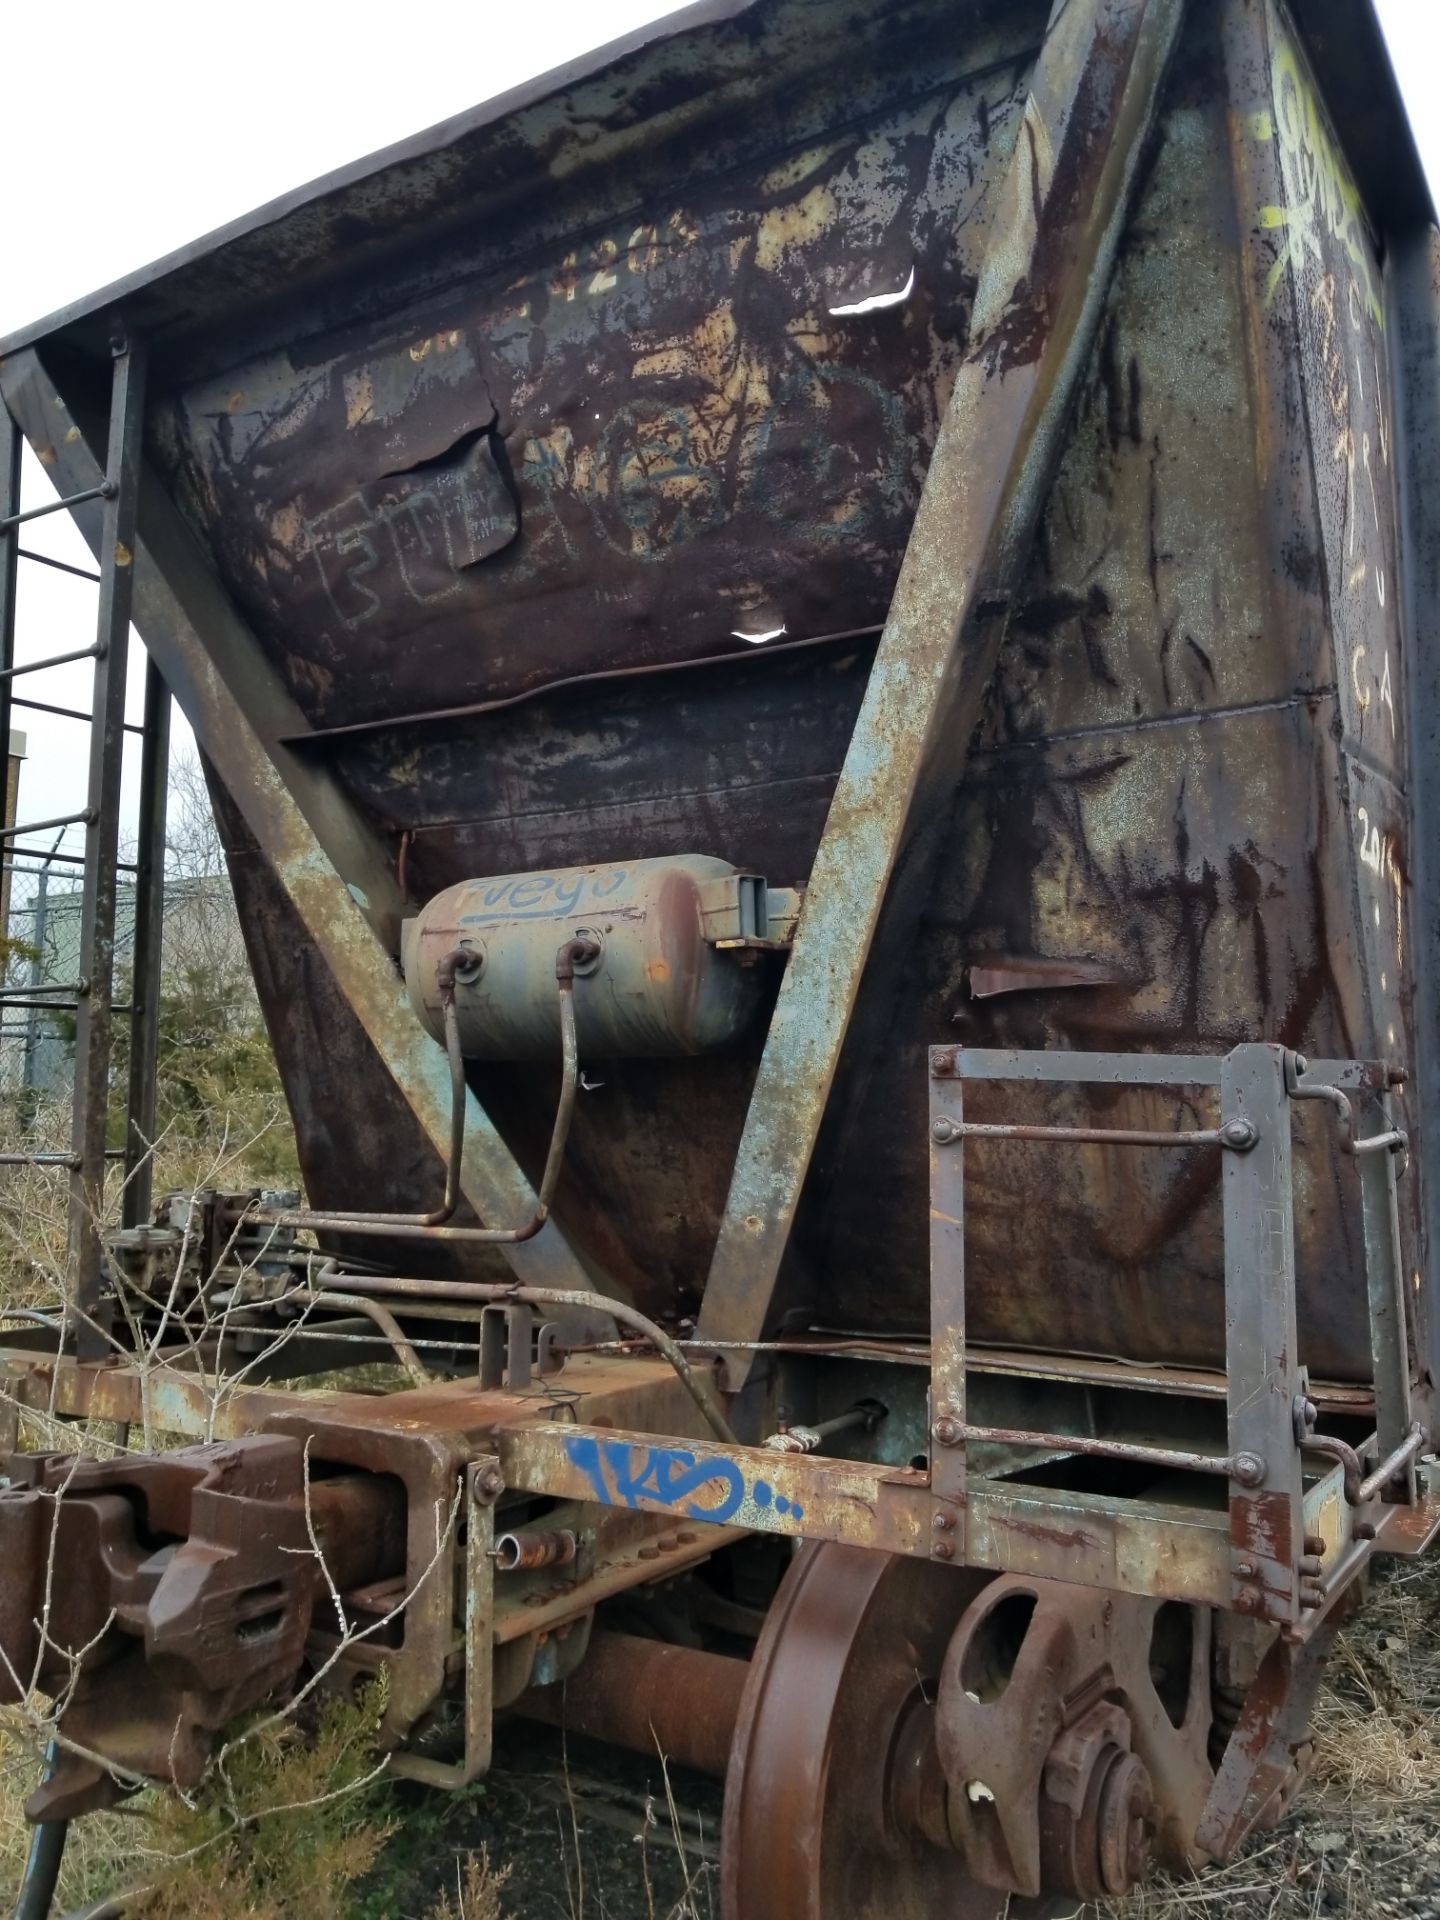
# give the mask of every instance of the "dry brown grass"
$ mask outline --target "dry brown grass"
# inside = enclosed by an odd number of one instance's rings
[[[154,1193],[219,1186],[238,1191],[278,1181],[294,1183],[292,1136],[278,1095],[255,1103],[242,1120],[216,1116],[212,1130],[196,1132],[171,1122],[157,1138],[151,1159]],[[0,1169],[0,1308],[57,1309],[63,1299],[68,1227],[69,1173],[56,1166],[14,1166]],[[30,1110],[23,1133],[7,1102],[0,1101],[4,1138],[23,1139],[25,1152],[68,1152],[71,1120],[68,1102],[53,1098]],[[104,1219],[111,1224],[119,1220],[124,1176],[114,1162],[107,1169]]]
[[[426,1920],[508,1920],[501,1908],[501,1897],[513,1870],[508,1867],[498,1871],[491,1867],[487,1848],[483,1846],[477,1851],[469,1851],[456,1864],[456,1884],[453,1894],[444,1892]]]
[[[1158,1881],[1130,1899],[1100,1909],[1106,1920],[1198,1920],[1218,1914],[1240,1920],[1317,1920],[1318,1915],[1363,1920],[1385,1916],[1440,1918],[1440,1558],[1422,1564],[1392,1563],[1376,1579],[1369,1602],[1339,1641],[1316,1713],[1316,1759],[1312,1776],[1289,1818],[1273,1832],[1256,1836],[1234,1861],[1187,1881]]]

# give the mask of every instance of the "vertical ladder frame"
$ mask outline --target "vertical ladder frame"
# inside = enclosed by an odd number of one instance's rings
[[[81,867],[79,959],[71,998],[48,1003],[77,1016],[69,1153],[3,1151],[0,1164],[63,1164],[69,1169],[66,1341],[81,1358],[97,1358],[111,1349],[103,1296],[103,1233],[107,1163],[124,1160],[122,1218],[127,1227],[148,1218],[152,1199],[164,893],[165,826],[171,706],[169,690],[153,661],[147,663],[144,722],[138,730],[125,721],[146,378],[146,346],[116,318],[111,327],[112,387],[105,476],[99,487],[23,512],[20,499],[22,433],[0,400],[0,735],[8,745],[14,676],[88,656],[95,661],[90,713],[54,710],[90,725],[87,790],[84,811],[54,822],[22,823],[4,831],[7,855],[19,837],[44,825],[84,824],[85,838]],[[103,502],[96,635],[93,646],[17,667],[14,659],[19,560],[22,554],[20,526],[46,514],[92,501]],[[115,1027],[115,955],[123,760],[126,732],[142,734],[139,840],[135,871],[135,931],[123,1148],[109,1148]]]
[[[102,1230],[112,1042],[113,979],[125,689],[133,586],[145,368],[144,346],[119,329],[112,333],[113,375],[103,519],[81,910],[69,1223],[70,1318],[75,1347],[82,1357],[98,1357],[109,1347],[102,1315]]]
[[[171,695],[154,660],[147,656],[146,670],[135,891],[136,903],[132,981],[122,1224],[129,1228],[149,1220],[153,1195],[153,1149],[155,1144],[162,947],[163,941],[165,840],[171,712]]]

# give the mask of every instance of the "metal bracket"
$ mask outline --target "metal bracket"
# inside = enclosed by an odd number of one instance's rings
[[[735,873],[697,883],[704,939],[721,949],[754,948],[765,950],[783,949],[792,941],[803,899],[803,890],[770,888],[762,876],[744,873]]]
[[[481,1391],[507,1390],[515,1394],[529,1390],[537,1377],[542,1379],[561,1370],[564,1354],[558,1350],[558,1329],[554,1323],[544,1322],[537,1328],[534,1308],[526,1302],[513,1301],[483,1307],[480,1318],[478,1383]]]
[[[464,1476],[464,1740],[462,1760],[451,1764],[405,1750],[393,1756],[391,1770],[426,1785],[451,1790],[463,1789],[490,1770],[493,1745],[494,1699],[494,1643],[495,1507],[505,1484],[498,1460],[492,1455],[468,1463]]]
[[[1228,1479],[1233,1608],[1242,1613],[1292,1626],[1326,1599],[1318,1559],[1305,1532],[1302,1446],[1341,1458],[1350,1504],[1406,1477],[1410,1490],[1424,1433],[1410,1422],[1393,1151],[1355,1155],[1366,1202],[1366,1249],[1377,1401],[1387,1409],[1375,1447],[1384,1457],[1367,1479],[1353,1450],[1296,1426],[1295,1408],[1306,1403],[1298,1343],[1292,1211],[1291,1097],[1321,1097],[1350,1111],[1348,1091],[1368,1090],[1383,1099],[1386,1069],[1358,1062],[1299,1063],[1279,1047],[1254,1043],[1217,1058],[933,1048],[930,1056],[932,1492],[965,1510],[967,1446],[978,1444],[1030,1447],[1220,1476]],[[1071,1436],[974,1425],[966,1420],[963,1159],[968,1140],[1142,1148],[1209,1147],[1222,1153],[1226,1306],[1227,1452],[1209,1455],[1085,1434]],[[1060,1085],[1075,1082],[1123,1086],[1207,1085],[1219,1093],[1220,1118],[1216,1127],[1170,1131],[966,1122],[963,1102],[966,1079]],[[1350,1532],[1362,1540],[1375,1534],[1363,1521]]]

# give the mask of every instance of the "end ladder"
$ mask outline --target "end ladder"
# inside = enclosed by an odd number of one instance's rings
[[[90,728],[86,805],[77,813],[0,828],[6,858],[12,860],[20,839],[41,830],[84,825],[84,854],[49,854],[82,869],[78,968],[73,982],[0,988],[0,1001],[32,1002],[76,1014],[74,1091],[69,1152],[0,1150],[0,1165],[60,1165],[69,1168],[67,1342],[84,1358],[110,1350],[102,1298],[102,1240],[106,1162],[124,1159],[123,1223],[132,1226],[148,1217],[151,1201],[151,1148],[154,1136],[170,695],[152,660],[147,663],[143,724],[138,728],[125,722],[126,673],[134,582],[146,363],[144,346],[118,321],[111,325],[113,373],[105,479],[97,486],[29,510],[20,509],[22,434],[0,399],[0,740],[8,752],[12,708],[30,708],[82,722]],[[92,645],[17,666],[14,653],[19,560],[80,574],[99,585],[96,636]],[[100,503],[99,573],[88,573],[23,548],[21,529],[34,519]],[[89,713],[15,695],[16,680],[87,657],[95,661]],[[133,871],[136,901],[133,989],[128,1009],[114,1005],[114,976],[118,874]],[[138,852],[134,864],[119,861],[122,754],[127,732],[143,737]],[[130,1036],[125,1145],[108,1149],[114,1015],[129,1012]]]

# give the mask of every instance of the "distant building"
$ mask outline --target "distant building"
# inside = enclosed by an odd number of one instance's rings
[[[20,873],[27,897],[7,900],[6,924],[12,948],[6,983],[22,1004],[6,1006],[0,1029],[0,1093],[64,1094],[71,1087],[73,1011],[62,994],[47,994],[43,989],[71,984],[80,977],[82,889],[74,868],[66,868],[63,878],[52,870],[40,870],[39,858]],[[249,981],[228,875],[219,873],[166,879],[162,965],[173,976],[199,967],[219,982]],[[117,887],[115,965],[116,999],[123,1002],[134,952],[137,889],[123,878]],[[33,1002],[23,1000],[26,987],[36,990]],[[51,1000],[60,1003],[57,1012],[48,1010]]]

